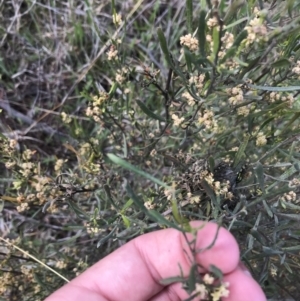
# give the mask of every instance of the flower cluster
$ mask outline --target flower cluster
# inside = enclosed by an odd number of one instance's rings
[[[203,277],[203,283],[196,283],[195,287],[195,291],[191,294],[197,294],[197,295],[201,300],[203,299],[207,299],[210,294],[210,296],[212,301],[220,301],[222,297],[223,298],[227,298],[228,297],[230,292],[228,291],[229,283],[227,282],[221,282],[220,285],[214,285],[215,279],[214,277],[209,274],[205,274]]]
[[[293,187],[300,186],[300,180],[297,178],[293,178],[289,183],[289,187]]]
[[[216,194],[219,195],[225,195],[230,191],[228,191],[230,187],[230,185],[229,181],[225,182],[226,183],[222,183],[219,181],[215,181],[213,184],[213,188]]]
[[[62,120],[65,124],[67,124],[71,123],[72,119],[71,116],[64,112],[61,112],[61,116]]]
[[[257,135],[256,141],[256,145],[259,146],[264,146],[267,142],[266,136],[265,136],[263,132],[259,132]]]
[[[191,204],[199,204],[201,200],[201,197],[198,195],[194,195],[190,192],[188,192],[186,197],[187,201]]]
[[[246,47],[250,46],[252,44],[256,41],[262,41],[266,42],[268,40],[267,33],[268,33],[267,28],[263,23],[264,22],[260,15],[258,11],[256,11],[256,17],[250,21],[248,26],[245,27],[246,32],[247,30],[248,35],[246,39],[245,38],[245,43]]]
[[[244,116],[245,117],[249,115],[250,109],[250,108],[246,106],[241,106],[243,107],[239,107],[237,110],[237,114],[240,115]]]
[[[58,260],[55,264],[55,268],[62,269],[66,268],[67,267],[67,263],[63,260]]]
[[[122,19],[121,14],[117,13],[119,14],[114,13],[112,16],[113,23],[118,26],[122,23]]]
[[[152,202],[150,201],[148,201],[144,203],[144,206],[149,210],[151,210],[155,209],[156,205]]]
[[[11,149],[15,149],[17,147],[18,143],[18,141],[14,139],[10,139],[9,142],[9,148]]]
[[[294,95],[291,93],[287,93],[283,94],[278,92],[279,93],[273,92],[272,91],[269,95],[269,101],[272,103],[276,101],[280,100],[287,103],[289,107],[292,107],[295,99],[294,100]]]
[[[173,197],[175,193],[175,183],[174,185],[173,183],[172,188],[169,188],[164,190],[164,194],[167,198],[167,200],[171,200]]]
[[[114,60],[118,60],[118,51],[114,45],[111,45],[111,46],[108,52],[107,53],[107,57],[109,61]]]
[[[300,200],[296,200],[297,198],[297,196],[295,192],[293,191],[291,191],[287,193],[284,193],[283,197],[282,195],[282,200],[290,202],[293,202],[298,203]]]
[[[5,163],[5,167],[8,169],[12,169],[16,164],[16,162],[14,161],[8,161]]]
[[[122,67],[122,69],[117,70],[115,79],[117,83],[121,84],[119,85],[123,84],[123,83],[125,80],[129,70],[128,69],[127,67]]]
[[[199,76],[191,76],[189,80],[189,82],[192,86],[193,83],[199,91],[203,88],[205,76],[204,74],[200,74]]]
[[[293,67],[292,72],[298,75],[300,75],[300,61],[299,59],[296,63],[296,65],[297,66]]]
[[[207,130],[209,130],[215,132],[218,130],[218,126],[216,121],[214,118],[214,114],[212,111],[208,110],[204,110],[204,111],[198,119],[199,124],[201,125],[203,124]]]
[[[196,104],[194,103],[196,103],[194,98],[190,93],[186,91],[186,93],[185,91],[182,95],[183,98],[185,98],[189,106],[192,106]]]
[[[235,105],[235,106],[243,103],[244,97],[244,93],[241,87],[241,85],[239,85],[239,86],[231,88],[226,89],[226,91],[230,96],[228,100],[231,105]],[[247,106],[242,106],[237,109],[237,114],[240,115],[246,116],[249,114],[250,110],[251,109]]]
[[[214,27],[218,26],[219,23],[217,18],[215,17],[208,19],[207,24],[208,28],[212,29]]]
[[[214,184],[214,180],[213,173],[212,173],[207,170],[203,170],[199,173],[199,177],[202,181],[203,178],[210,186],[213,186]]]
[[[25,162],[20,164],[21,169],[20,172],[25,178],[28,178],[30,174],[32,174],[35,167],[34,163],[30,162]]]
[[[224,32],[226,33],[222,36],[221,41],[222,42],[220,52],[219,50],[218,56],[219,58],[223,58],[227,50],[232,47],[234,40],[234,36],[232,33],[226,32]],[[211,50],[212,52],[213,48],[213,41],[212,36],[208,34],[206,37],[207,41],[210,42]]]
[[[184,120],[184,117],[179,118],[178,115],[174,114],[173,113],[171,117],[173,121],[175,126],[179,126]]]
[[[85,226],[88,234],[93,235],[97,234],[102,231],[101,230],[97,225],[92,225],[92,223],[86,223],[86,225]]]
[[[56,172],[60,172],[62,168],[64,163],[68,161],[67,160],[59,159],[58,159],[55,164],[54,169]]]
[[[226,32],[225,33],[221,39],[222,43],[221,52],[230,48],[231,48],[234,42],[234,35],[232,33]],[[226,53],[222,54],[219,53],[219,56],[223,57],[225,54]]]
[[[194,52],[198,50],[198,39],[193,37],[192,36],[191,34],[187,34],[187,35],[180,37],[180,44],[185,46],[192,52]]]
[[[86,112],[86,116],[91,117],[93,118],[95,122],[101,122],[100,116],[101,116],[102,111],[102,107],[105,102],[109,97],[107,93],[102,91],[100,91],[98,97],[97,95],[93,96],[92,97],[92,101],[91,105],[87,107]]]
[[[21,204],[16,208],[18,212],[22,212],[27,210],[28,208],[29,210],[29,206],[28,203],[23,203]]]
[[[270,270],[270,274],[272,275],[272,277],[278,276],[277,275],[278,268],[273,264],[271,264]]]
[[[243,102],[244,98],[243,91],[241,87],[240,86],[236,86],[238,87],[228,88],[227,87],[226,91],[230,96],[230,98],[228,100],[231,105],[237,105]]]
[[[73,271],[76,272],[76,276],[77,276],[83,271],[87,269],[88,265],[88,264],[81,259],[80,259],[77,264],[77,267],[74,268]]]
[[[31,159],[32,159],[32,157],[36,152],[35,150],[27,149],[22,153],[22,158],[27,161]]]

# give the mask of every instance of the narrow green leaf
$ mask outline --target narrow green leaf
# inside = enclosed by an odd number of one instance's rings
[[[273,68],[277,68],[290,67],[291,63],[289,60],[285,58],[282,58],[278,60],[273,63],[272,62],[272,66]]]
[[[239,47],[242,41],[247,38],[248,34],[246,30],[244,30],[238,34],[234,41],[233,46]]]
[[[269,255],[283,254],[283,251],[273,249],[269,247],[263,246],[262,245],[262,249],[264,253],[264,254]]]
[[[113,85],[112,85],[110,90],[108,94],[109,94],[109,98],[111,99],[114,95],[117,89],[118,85],[117,83],[113,83]]]
[[[287,219],[293,220],[299,222],[300,222],[300,215],[298,214],[287,214],[276,212],[277,217],[278,216],[285,217]]]
[[[178,283],[186,281],[186,278],[180,277],[181,276],[177,276],[175,277],[171,277],[164,279],[160,280],[159,283],[165,286],[175,283]]]
[[[97,244],[96,247],[98,248],[107,241],[111,238],[112,238],[118,227],[118,225],[115,225],[111,232],[106,236],[100,239]]]
[[[70,207],[72,208],[75,213],[80,219],[87,220],[89,219],[89,216],[74,203],[73,201],[69,200],[67,202]]]
[[[108,153],[107,156],[112,162],[128,170],[132,171],[137,174],[142,176],[152,181],[157,184],[166,188],[169,188],[169,186],[163,182],[149,174],[143,171],[132,165],[126,161],[119,157],[111,153]]]
[[[244,62],[237,57],[235,57],[234,60],[235,61],[241,66],[244,67],[248,67],[249,66],[248,63]]]
[[[116,12],[115,1],[116,0],[112,0],[112,5],[111,3],[112,7],[112,13],[115,13]]]
[[[202,57],[206,57],[205,51],[206,37],[206,23],[205,19],[206,15],[206,11],[202,10],[201,10],[199,18],[198,29],[197,33],[199,46],[199,50]]]
[[[177,223],[181,224],[182,223],[182,219],[180,215],[178,210],[178,206],[176,200],[172,200],[172,212],[175,219]]]
[[[137,207],[139,207],[142,212],[148,215],[148,209],[144,206],[143,202],[139,199],[139,197],[135,195],[135,194],[129,185],[126,183],[125,187],[126,191],[129,196],[133,201]]]
[[[209,271],[216,277],[213,278],[216,278],[220,280],[224,279],[223,278],[223,274],[221,270],[216,266],[211,264],[209,267]]]
[[[290,18],[292,18],[292,13],[295,1],[296,0],[287,0],[286,3],[286,8],[288,12]]]
[[[148,213],[149,217],[150,217],[155,221],[162,225],[165,225],[171,228],[174,228],[182,232],[189,231],[190,231],[190,229],[189,225],[184,225],[184,227],[182,228],[177,225],[176,224],[171,222],[164,218],[161,214],[154,210],[149,210]]]
[[[213,54],[214,58],[217,58],[219,49],[220,41],[220,33],[221,35],[219,28],[218,30],[218,26],[214,26],[216,27],[213,27],[212,40],[213,38]]]
[[[292,166],[279,177],[281,179],[279,180],[284,180],[291,176],[297,172],[298,172],[296,164],[295,164]]]
[[[240,74],[239,78],[243,78],[244,75],[251,70],[255,68],[257,68],[258,64],[259,60],[260,62],[261,56],[257,56],[257,57],[253,59],[253,60],[248,63],[248,67],[246,67],[243,69],[241,74]]]
[[[259,212],[256,219],[255,223],[253,227],[254,230],[257,230],[261,219],[262,214],[263,213]]]
[[[0,213],[3,211],[4,207],[4,202],[1,198],[1,195],[0,198]]]
[[[226,30],[227,30],[237,25],[239,25],[239,24],[248,20],[248,17],[243,17],[245,18],[242,18],[228,25],[226,25]]]
[[[125,213],[126,209],[127,209],[133,204],[133,200],[131,199],[129,199],[124,205],[121,211],[121,214]]]
[[[175,67],[175,65],[168,49],[167,41],[161,28],[157,28],[157,33],[160,45],[162,50],[164,54],[164,56],[170,68],[171,67],[174,71],[175,73],[179,75],[184,82],[186,82],[187,81],[185,76],[184,74],[177,65]]]
[[[127,143],[125,134],[121,134],[123,135],[123,150],[124,158],[127,158],[128,154]]]
[[[254,236],[251,236],[253,235],[249,233],[248,236],[249,238],[247,246],[248,250],[252,250],[253,249],[254,241]]]
[[[266,245],[265,244],[263,240],[261,235],[257,230],[251,229],[250,232],[253,237],[262,245]]]
[[[216,195],[215,194],[213,190],[208,183],[204,180],[202,180],[201,185],[205,191],[212,201],[215,206],[219,209],[220,209],[220,205],[217,201]]]
[[[300,245],[296,245],[298,246],[286,247],[282,247],[281,250],[287,252],[295,251],[299,251],[300,249]]]
[[[160,116],[159,116],[154,113],[141,101],[137,99],[136,101],[139,106],[144,113],[151,118],[157,120],[164,122],[166,121],[165,119]]]
[[[188,280],[188,292],[190,293],[194,292],[196,283],[197,268],[198,268],[196,264],[193,264],[191,268],[190,269]]]
[[[289,272],[291,274],[293,274],[293,272],[290,267],[288,263],[286,261],[283,263],[286,268]]]
[[[249,87],[253,89],[261,90],[266,91],[283,92],[294,91],[298,91],[300,90],[300,86],[296,86],[280,87],[261,86],[260,86],[249,84],[248,84]]]
[[[185,6],[186,16],[187,28],[189,33],[192,33],[193,29],[192,30],[193,14],[193,0],[186,0],[186,8]]]
[[[264,194],[265,194],[264,179],[264,173],[263,166],[259,161],[254,169],[256,177],[258,181],[258,183],[260,187]]]
[[[273,214],[274,215],[272,211],[266,201],[267,200],[263,200],[263,205],[266,211],[269,216],[269,217],[273,218]]]
[[[109,201],[113,206],[116,210],[120,210],[119,206],[117,205],[113,199],[110,191],[110,188],[106,183],[103,187],[107,197]]]
[[[276,118],[275,117],[274,115],[273,117],[271,117],[264,121],[261,125],[258,131],[259,132],[260,131],[267,125]]]
[[[215,168],[215,162],[213,157],[211,155],[208,159],[208,161],[209,169],[212,173]]]
[[[172,200],[172,212],[175,219],[178,224],[183,225],[187,225],[189,222],[189,220],[181,216],[178,209],[178,205],[176,201],[177,200]]]
[[[238,150],[234,159],[233,168],[235,168],[239,163],[243,157],[244,155],[245,157],[245,153],[244,153],[246,148],[248,144],[249,138],[250,138],[249,135],[247,135],[244,140],[244,141],[240,146]]]
[[[184,53],[187,69],[189,73],[191,73],[193,68],[193,64],[194,62],[192,53],[186,48],[188,47],[184,47]]]
[[[191,95],[192,96],[193,96],[195,100],[199,101],[198,105],[199,104],[201,104],[199,103],[205,101],[203,100],[195,93],[194,93],[192,89],[190,89],[187,85],[185,88]]]
[[[237,13],[239,8],[245,4],[244,0],[233,0],[228,7],[227,11],[224,18],[224,22],[225,24],[229,23],[232,19]]]
[[[157,31],[157,33],[160,45],[163,52],[166,60],[169,66],[173,68],[175,67],[172,61],[168,48],[167,42],[163,32],[161,28],[158,28]]]
[[[130,219],[129,221],[128,217],[123,214],[121,214],[122,219],[126,228],[129,228],[131,224]]]
[[[284,206],[286,208],[293,209],[299,211],[300,211],[300,206],[298,205],[296,205],[290,202],[286,202],[283,200],[281,200],[281,202]]]

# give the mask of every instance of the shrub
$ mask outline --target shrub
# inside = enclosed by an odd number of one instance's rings
[[[45,5],[40,1],[14,6],[10,3],[0,9],[4,18],[1,45],[1,148],[1,244],[1,291],[7,300],[40,300],[93,263],[134,237],[164,227],[174,227],[186,232],[190,219],[214,220],[231,231],[237,239],[241,249],[241,257],[269,298],[277,296],[299,299],[299,203],[299,82],[300,68],[298,3],[294,1],[279,2],[243,1],[220,2],[202,1],[198,5],[189,0],[184,5],[179,1],[168,5],[157,1],[133,4],[129,1],[84,1],[76,3]],[[201,285],[196,276],[192,288]],[[212,274],[221,278],[216,267]],[[49,267],[59,270],[58,276]]]

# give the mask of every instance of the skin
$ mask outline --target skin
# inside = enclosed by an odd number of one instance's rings
[[[188,295],[182,288],[182,283],[174,283],[170,285],[163,285],[159,283],[163,279],[180,275],[179,264],[187,277],[191,265],[187,255],[191,255],[184,236],[178,231],[173,229],[165,229],[140,236],[126,244],[95,264],[83,273],[48,297],[45,301],[80,301],[84,300],[95,301],[116,301],[120,300],[139,301],[178,301],[186,299]],[[211,263],[221,269],[224,275],[224,281],[230,283],[229,289],[230,293],[228,298],[223,298],[224,301],[266,301],[266,297],[259,286],[253,279],[250,274],[239,261],[239,250],[236,240],[226,229],[221,228],[213,247],[197,254],[196,260],[203,268],[204,273],[208,270]],[[215,237],[217,229],[217,225],[213,223],[205,223],[196,221],[191,223],[192,227],[198,229],[196,247],[202,249],[210,245]],[[188,235],[190,241],[193,235]]]

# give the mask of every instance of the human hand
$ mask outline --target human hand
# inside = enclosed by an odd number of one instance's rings
[[[92,266],[79,276],[49,296],[45,301],[116,301],[120,300],[137,301],[178,301],[188,298],[188,294],[182,287],[182,283],[175,283],[165,286],[159,282],[163,279],[180,275],[179,264],[185,276],[188,276],[191,265],[188,259],[190,252],[186,241],[181,232],[173,229],[165,229],[140,236],[126,244]],[[218,267],[223,273],[225,282],[229,282],[229,297],[221,300],[232,301],[265,301],[266,297],[259,286],[239,262],[239,250],[236,240],[226,229],[221,228],[213,247],[197,254],[196,258],[198,263],[204,268],[203,272],[209,271],[210,264]],[[208,223],[197,232],[197,238],[196,249],[202,249],[208,247],[215,238],[218,226],[213,223]],[[192,228],[199,228],[204,222],[196,221],[191,223]],[[192,239],[192,235],[188,234],[187,238]]]

